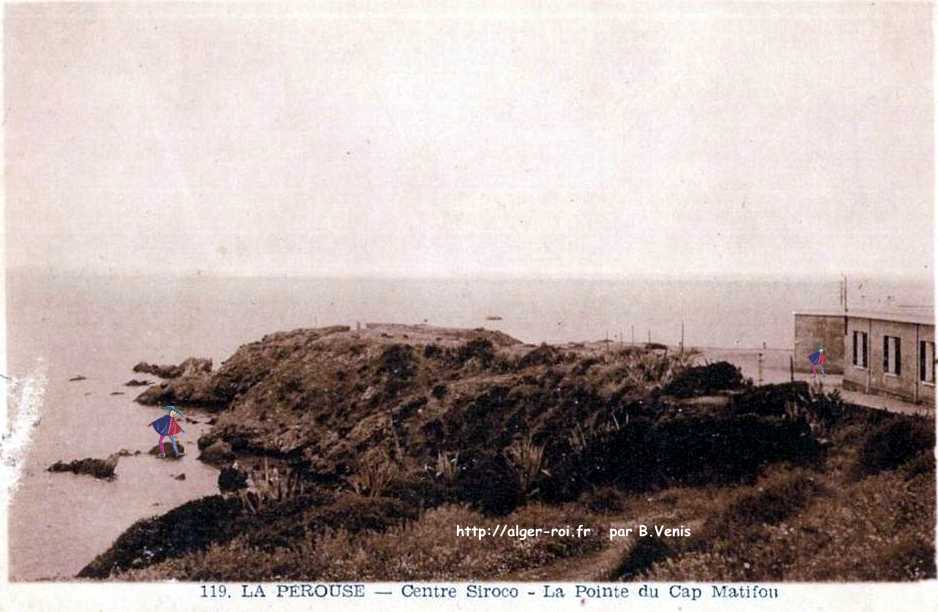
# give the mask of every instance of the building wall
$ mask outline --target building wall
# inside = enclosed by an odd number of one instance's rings
[[[811,372],[811,366],[808,356],[817,350],[818,345],[824,346],[828,361],[824,370],[829,373],[839,374],[843,372],[845,360],[844,355],[844,317],[839,315],[816,315],[795,313],[794,345],[794,358],[795,370],[799,372]]]
[[[935,385],[920,383],[919,352],[921,340],[934,341],[934,326],[852,317],[848,319],[847,333],[844,339],[844,389],[891,395],[909,401],[935,402]],[[894,336],[900,338],[901,352],[901,367],[899,376],[885,372],[883,361],[884,353],[883,340],[884,336]],[[869,369],[853,365],[853,331],[859,331],[868,333],[869,349]]]
[[[934,405],[936,398],[934,384],[928,384],[919,382],[919,400],[924,403],[928,403]],[[934,343],[935,339],[934,326],[923,325],[919,325],[919,340],[929,341]],[[918,356],[916,353],[916,375],[918,378]]]

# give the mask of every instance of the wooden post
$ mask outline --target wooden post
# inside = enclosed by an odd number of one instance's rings
[[[791,382],[795,382],[793,356],[790,356],[790,378]]]
[[[758,383],[761,385],[763,382],[763,353],[759,351],[758,356]]]

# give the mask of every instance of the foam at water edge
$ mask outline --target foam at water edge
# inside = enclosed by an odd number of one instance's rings
[[[40,359],[33,372],[23,378],[2,379],[0,383],[7,386],[7,402],[14,412],[10,421],[0,440],[0,490],[7,502],[18,484],[25,458],[32,441],[33,428],[39,424],[44,395],[48,382],[45,363]]]

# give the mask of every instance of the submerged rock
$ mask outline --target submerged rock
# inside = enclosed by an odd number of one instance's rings
[[[105,460],[94,458],[86,458],[66,463],[61,461],[55,463],[46,470],[50,472],[72,472],[76,474],[85,474],[90,475],[96,478],[110,480],[115,477],[115,470],[119,457],[120,453],[114,453]]]
[[[84,376],[82,375],[77,375],[69,379],[69,382],[83,381],[88,379]]]
[[[152,381],[146,380],[131,379],[123,385],[127,386],[132,387],[141,386],[147,386],[153,384]]]

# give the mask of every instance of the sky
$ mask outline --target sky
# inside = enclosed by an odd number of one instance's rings
[[[5,171],[5,254],[7,266],[98,273],[201,273],[231,275],[414,276],[667,276],[880,274],[932,278],[934,211],[932,17],[929,5],[809,4],[576,5],[557,3],[497,11],[417,4],[378,13],[362,4],[264,7],[245,5],[6,5],[4,29]]]

